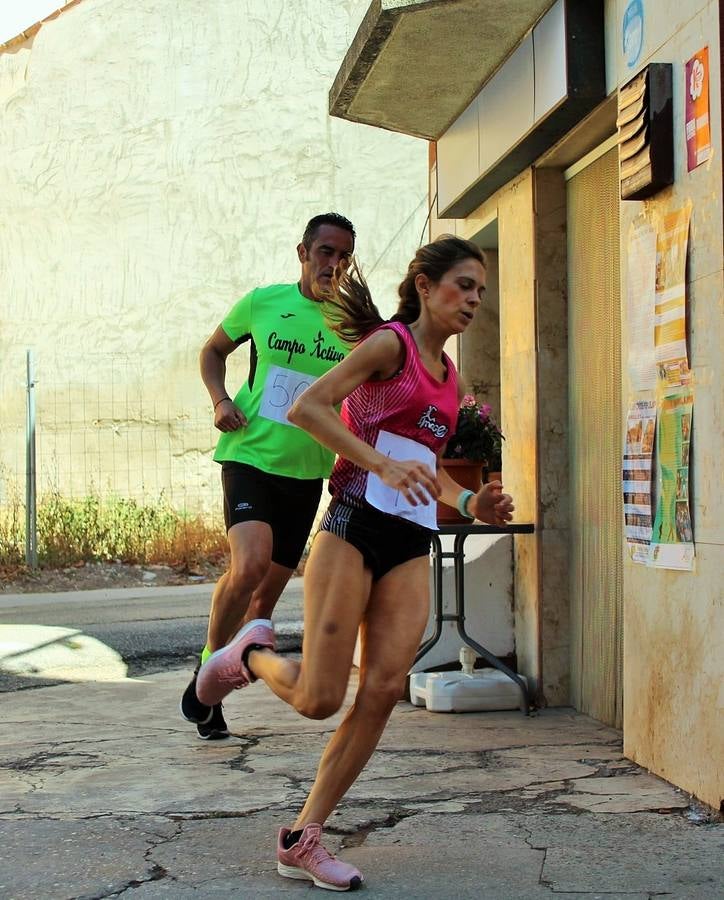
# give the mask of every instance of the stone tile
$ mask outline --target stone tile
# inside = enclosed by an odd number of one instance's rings
[[[565,799],[569,805],[595,812],[623,813],[644,810],[675,809],[686,809],[689,804],[688,798],[684,793],[657,777],[641,772],[633,774],[602,778],[588,778],[577,781],[573,786],[574,794]]]
[[[629,815],[587,816],[575,815],[543,816],[534,814],[515,818],[515,825],[527,831],[529,845],[547,850],[540,880],[556,893],[579,892],[661,893],[676,898],[714,898],[724,882],[724,830],[721,826],[692,828],[682,817],[640,813]]]
[[[177,718],[178,672],[133,682],[63,686],[3,696],[4,709],[15,726],[5,730],[0,751],[0,774],[8,791],[0,815],[0,838],[8,864],[0,872],[0,895],[22,900],[41,900],[45,897],[99,897],[133,890],[133,898],[254,897],[298,896],[310,886],[281,879],[276,873],[274,846],[279,825],[290,823],[303,803],[322,748],[339,717],[325,722],[305,721],[279,703],[262,686],[233,694],[226,709],[240,736],[214,746],[196,740],[193,728]],[[400,702],[370,764],[328,821],[326,844],[366,872],[365,896],[377,898],[478,898],[485,895],[506,900],[535,900],[563,891],[568,896],[646,896],[670,883],[672,897],[707,896],[721,855],[721,827],[696,825],[684,816],[565,810],[575,804],[633,797],[655,806],[652,781],[670,809],[673,789],[642,772],[621,756],[620,734],[568,709],[552,709],[528,718],[518,712],[439,715]],[[645,857],[644,869],[628,884],[624,876]],[[40,715],[29,733],[28,697]],[[150,713],[141,724],[133,715],[139,704]]]

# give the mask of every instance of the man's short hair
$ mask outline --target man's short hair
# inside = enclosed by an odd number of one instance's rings
[[[306,225],[302,239],[302,243],[307,250],[311,249],[312,244],[320,227],[325,224],[346,230],[352,235],[353,245],[357,234],[351,221],[342,215],[335,212],[329,212],[317,215],[311,218]]]

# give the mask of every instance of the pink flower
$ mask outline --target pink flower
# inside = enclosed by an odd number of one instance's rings
[[[487,419],[491,414],[492,410],[492,406],[488,404],[482,404],[479,413],[481,419]]]
[[[475,397],[471,394],[465,394],[461,402],[461,407],[475,407],[477,404]]]

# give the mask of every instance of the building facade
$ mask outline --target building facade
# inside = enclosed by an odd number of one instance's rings
[[[479,243],[488,253],[489,302],[470,333],[459,342],[460,365],[468,382],[500,412],[505,435],[503,481],[515,498],[518,518],[535,522],[536,534],[516,537],[514,555],[516,652],[519,669],[534,683],[540,704],[569,705],[623,730],[625,755],[719,809],[724,795],[724,666],[719,646],[724,628],[724,524],[722,348],[724,298],[722,176],[721,3],[715,0],[679,4],[665,0],[560,0],[412,2],[375,0],[355,36],[330,92],[330,113],[350,120],[430,140],[431,235],[454,233]]]

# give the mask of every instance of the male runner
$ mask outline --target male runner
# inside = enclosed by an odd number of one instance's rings
[[[318,298],[330,285],[335,266],[347,264],[354,248],[355,232],[351,222],[335,212],[312,217],[296,250],[302,268],[300,282],[256,288],[237,302],[203,347],[200,357],[201,374],[213,404],[215,425],[222,433],[213,459],[221,463],[225,518],[230,550],[230,567],[217,583],[212,597],[206,645],[179,707],[184,718],[196,723],[199,737],[211,741],[229,736],[220,702],[212,707],[201,704],[196,694],[196,673],[211,653],[225,645],[244,623],[256,619],[269,619],[277,601],[301,558],[319,503],[323,481],[331,472],[335,455],[314,441],[306,432],[287,422],[286,413],[303,389],[347,355],[348,349],[326,325]],[[233,399],[226,393],[225,378],[227,356],[248,339],[251,343],[249,378]]]

